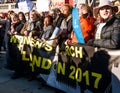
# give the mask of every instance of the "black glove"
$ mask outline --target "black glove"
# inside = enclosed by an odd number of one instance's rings
[[[59,16],[57,20],[56,26],[59,27],[60,27],[63,19],[64,19],[64,15],[63,14],[59,14]]]
[[[87,45],[92,46],[94,46],[94,39],[92,39],[88,41],[87,44]]]

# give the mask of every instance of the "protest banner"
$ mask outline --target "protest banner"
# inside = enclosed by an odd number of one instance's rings
[[[119,84],[120,84],[119,74],[117,78],[115,71],[116,69],[112,69],[112,67],[115,63],[119,64],[119,60],[115,60],[117,56],[119,58],[119,55],[113,55],[116,57],[111,56],[108,51],[107,51],[103,49],[98,49],[96,52],[94,47],[76,43],[77,44],[70,44],[65,46],[65,51],[61,51],[57,56],[58,56],[58,61],[56,62],[53,61],[56,53],[55,48],[39,40],[35,40],[31,38],[23,36],[13,35],[11,35],[9,40],[8,61],[8,66],[10,66],[12,70],[16,70],[18,69],[24,72],[29,73],[35,72],[38,75],[43,78],[48,85],[59,89],[64,91],[67,93],[116,93],[120,91],[120,88]],[[118,81],[116,86],[114,82]]]
[[[20,36],[16,35],[11,35],[10,38],[9,42],[8,59],[8,66],[11,66],[9,67],[15,70],[19,68],[22,68],[22,70],[25,70],[32,73],[33,72],[38,73],[42,73],[43,70],[43,73],[49,74],[52,62],[52,60],[54,56],[55,52],[53,47],[40,41],[35,41],[34,39],[27,37]],[[39,51],[40,50],[42,51]]]

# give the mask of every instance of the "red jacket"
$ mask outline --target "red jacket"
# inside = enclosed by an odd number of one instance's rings
[[[94,25],[95,19],[92,17],[88,17],[86,18],[80,17],[80,24],[82,32],[85,42],[86,42],[91,39],[94,38],[96,26]],[[71,43],[75,43],[78,42],[74,33],[72,31],[71,35],[72,37],[70,41]]]

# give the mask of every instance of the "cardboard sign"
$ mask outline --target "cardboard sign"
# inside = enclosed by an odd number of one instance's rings
[[[24,13],[29,12],[27,2],[25,1],[21,2],[19,2],[18,5],[19,11],[23,11]]]
[[[36,5],[36,6],[38,12],[42,12],[49,11],[49,9],[50,1],[48,0],[37,0]]]

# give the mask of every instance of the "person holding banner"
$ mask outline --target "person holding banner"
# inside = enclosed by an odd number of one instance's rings
[[[80,23],[83,35],[85,42],[85,43],[89,40],[93,38],[94,38],[94,34],[95,32],[96,26],[94,25],[95,19],[93,16],[93,12],[91,7],[90,7],[86,4],[82,4],[84,3],[77,5],[77,6],[79,13]]]
[[[21,23],[25,24],[26,20],[25,15],[23,12],[19,12],[18,15],[19,19]]]
[[[29,14],[29,18],[30,17],[28,21],[25,23],[23,28],[22,29],[20,33],[26,36],[29,36],[29,33],[33,30],[39,32],[39,37],[42,33],[43,28],[42,25],[43,25],[39,17],[39,15],[37,11],[33,10],[31,10]]]
[[[91,7],[87,5],[85,1],[81,1],[77,4],[76,8],[75,6],[72,12],[72,17],[73,17],[72,21],[73,31],[71,33],[71,37],[68,41],[67,39],[67,43],[80,43],[84,44],[85,43],[89,40],[95,37],[94,36],[94,35],[96,27],[94,23],[95,22],[95,18],[93,16],[93,12]]]
[[[49,11],[49,15],[52,16],[53,20],[53,26],[56,27],[59,16],[59,15],[61,12],[59,8],[54,8],[56,9],[53,9]]]
[[[58,13],[58,18],[57,19],[55,28],[51,37],[49,38],[52,40],[47,41],[48,44],[54,46],[52,47],[56,47],[58,44],[60,48],[60,50],[64,50],[65,45],[65,41],[69,38],[70,38],[71,33],[72,29],[72,8],[73,8],[71,5],[67,4],[66,4],[61,7],[61,12]]]
[[[19,19],[18,14],[14,13],[11,15],[12,24],[11,25],[11,34],[20,34],[20,32],[22,28],[24,25]]]
[[[73,28],[72,27],[72,8],[74,7],[70,6],[72,5],[66,4],[62,6],[61,12],[63,15],[63,19],[60,26],[60,31],[61,29],[60,33],[58,43],[62,51],[63,48],[64,50],[65,42],[65,41],[71,37],[71,33]]]
[[[53,24],[53,20],[52,16],[48,15],[46,17],[45,15],[44,22],[43,33],[41,39],[44,41],[49,40],[53,32],[54,28],[52,24]]]
[[[97,24],[97,29],[95,34],[95,38],[90,40],[87,44],[91,46],[102,48],[115,49],[119,49],[120,47],[120,19],[119,19],[115,16],[115,12],[116,13],[118,9],[117,10],[116,6],[113,6],[112,2],[111,2],[108,0],[104,0],[104,3],[103,0],[100,0],[100,2],[99,6],[94,9],[95,14],[99,14],[98,15],[102,21],[99,21],[98,26]]]
[[[95,32],[96,26],[94,25],[95,19],[93,16],[93,12],[91,8],[91,6],[90,8],[87,4],[83,3],[78,3],[80,4],[77,4],[78,13],[80,25],[82,33],[84,40],[85,43],[89,40],[94,38],[94,34]],[[69,42],[72,43],[78,43],[78,39],[77,39],[74,31],[72,31],[71,36],[71,38]],[[73,21],[74,23],[74,20]],[[74,25],[73,26],[74,28]]]

